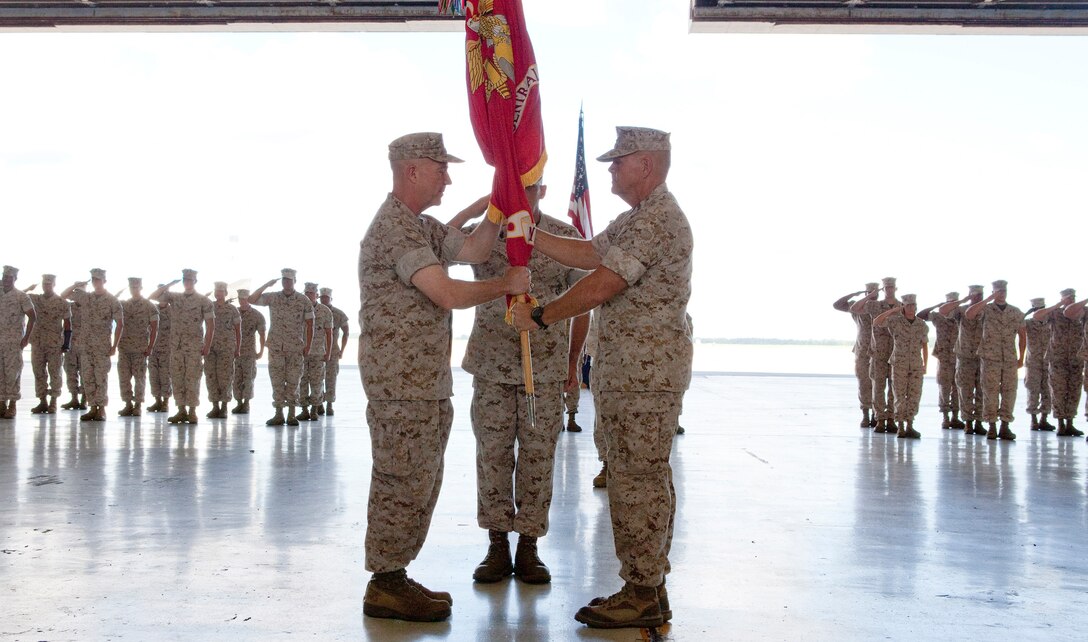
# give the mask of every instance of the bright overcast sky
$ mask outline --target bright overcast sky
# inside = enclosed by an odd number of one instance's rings
[[[853,324],[829,307],[834,298],[884,276],[898,276],[901,293],[917,292],[922,303],[935,302],[947,291],[1004,277],[1016,305],[1078,285],[1087,294],[1083,256],[1088,137],[1086,130],[1088,39],[1081,37],[690,35],[687,0],[634,3],[622,0],[583,0],[572,14],[570,3],[526,2],[526,13],[540,68],[549,161],[544,211],[564,217],[572,178],[579,103],[585,102],[587,156],[594,157],[612,146],[615,125],[644,125],[671,131],[675,157],[669,182],[697,235],[691,310],[699,337],[853,338]],[[454,168],[444,204],[427,212],[443,220],[489,189],[491,170],[483,163],[468,123],[464,83],[463,32],[444,33],[148,34],[0,33],[0,202],[5,240],[0,262],[21,267],[20,288],[53,271],[62,287],[100,266],[108,270],[110,290],[122,289],[127,276],[142,276],[148,285],[179,277],[183,266],[199,269],[203,290],[217,280],[262,284],[286,266],[335,290],[336,303],[354,319],[358,310],[357,245],[390,185],[385,145],[409,131],[444,131],[450,151],[469,161]],[[590,161],[590,187],[597,230],[627,207],[610,191],[606,165]],[[455,314],[455,334],[467,333],[472,311]]]

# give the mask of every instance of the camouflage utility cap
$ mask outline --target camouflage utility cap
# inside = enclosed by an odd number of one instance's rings
[[[896,287],[896,277],[885,277],[882,281],[882,287]]]
[[[1003,291],[1007,290],[1007,286],[1008,284],[1006,280],[996,280],[992,282],[992,286],[994,291]]]
[[[460,163],[464,161],[448,153],[444,145],[442,134],[433,132],[421,132],[401,136],[390,143],[388,156],[390,161],[411,160],[426,158],[442,163]]]
[[[226,282],[220,282],[216,281],[218,282],[214,282],[214,292],[227,292],[228,286]]]
[[[873,292],[879,289],[880,284],[875,282],[869,282],[871,283],[866,283],[865,288],[866,292]]]
[[[281,277],[289,279],[293,281],[297,281],[297,270],[290,268],[283,268],[281,271]]]
[[[1039,298],[1032,298],[1030,301],[1032,307],[1037,308],[1046,308],[1045,302],[1045,298]]]
[[[138,277],[128,277],[128,283],[130,287],[142,288],[142,278]]]
[[[959,292],[953,291],[945,294],[946,298],[946,302],[958,301],[960,297]]]
[[[318,284],[313,282],[306,282],[304,285],[304,293],[318,293]]]
[[[904,294],[902,297],[902,301],[904,306],[911,305],[917,305],[917,298],[916,294]]]
[[[1063,297],[1070,297],[1075,298],[1076,292],[1074,288],[1068,288],[1061,291],[1060,294]]]
[[[3,268],[3,277],[8,277],[17,278],[18,274],[18,269],[12,266],[6,265]]]
[[[332,290],[331,288],[323,287],[324,288],[320,288],[319,293],[320,296],[331,296],[332,294]]]
[[[670,134],[659,130],[640,127],[631,127],[617,126],[617,139],[613,149],[598,157],[598,161],[605,162],[637,152],[644,151],[671,151]]]
[[[983,294],[985,288],[981,285],[969,285],[969,295]]]
[[[236,292],[239,299],[248,299],[252,292],[248,289],[240,289]]]
[[[56,276],[52,274],[42,274],[42,280],[43,284],[56,284]]]
[[[188,280],[197,280],[197,271],[192,269],[183,269],[182,271],[183,275],[183,279]]]
[[[99,268],[95,268],[90,270],[90,272],[92,279],[97,278],[97,279],[106,280],[106,274],[105,270]]]

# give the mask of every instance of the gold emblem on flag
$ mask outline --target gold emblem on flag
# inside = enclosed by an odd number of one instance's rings
[[[504,100],[512,97],[506,81],[514,76],[514,60],[509,25],[505,16],[500,14],[494,14],[494,0],[480,0],[477,13],[467,20],[466,25],[479,36],[478,40],[468,40],[466,53],[471,92],[475,93],[483,84],[486,98],[489,101],[493,92],[497,92]],[[493,51],[493,56],[485,61],[481,49],[481,42],[486,42]],[[466,3],[466,11],[470,11],[470,3]]]

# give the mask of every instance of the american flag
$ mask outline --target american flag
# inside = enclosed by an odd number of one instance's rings
[[[590,201],[584,147],[584,133],[583,128],[584,114],[580,108],[575,175],[569,204],[568,215],[583,238],[588,239],[593,236]]]

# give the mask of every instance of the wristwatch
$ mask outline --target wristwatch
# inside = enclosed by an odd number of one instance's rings
[[[538,305],[532,309],[530,316],[533,321],[542,329],[547,329],[548,325],[543,322],[542,318],[544,310],[544,307]]]

